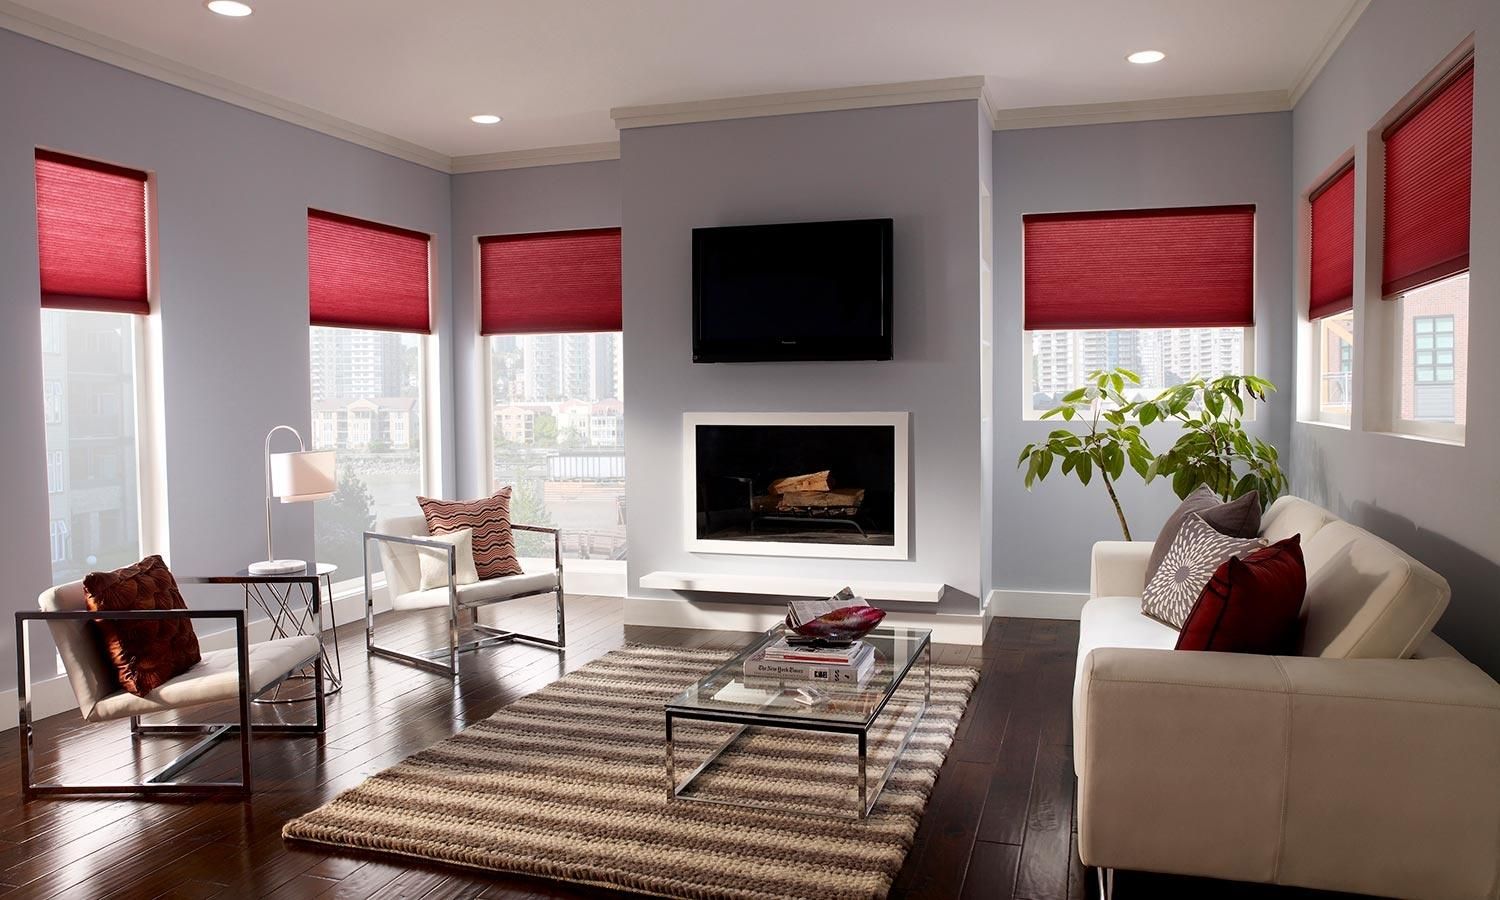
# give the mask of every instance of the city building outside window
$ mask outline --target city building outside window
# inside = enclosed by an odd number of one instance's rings
[[[1399,384],[1399,417],[1403,422],[1466,425],[1469,306],[1469,273],[1465,273],[1401,294],[1398,300],[1401,320],[1401,362]]]
[[[626,556],[623,372],[621,332],[501,335],[489,336],[491,385],[492,481],[495,488],[512,485],[512,520],[525,523],[554,525],[562,530],[564,556],[569,558],[619,560]],[[536,535],[516,535],[521,554],[540,557],[550,553],[550,541],[535,540]]]
[[[44,308],[42,313],[44,339],[43,373],[53,581],[60,584],[79,579],[89,572],[123,567],[139,560],[141,554],[139,478],[137,460],[137,343],[139,315]]]
[[[1031,331],[1027,333],[1030,353],[1030,412],[1039,413],[1057,405],[1065,393],[1081,385],[1088,372],[1123,367],[1141,375],[1142,383],[1126,392],[1130,399],[1150,398],[1163,390],[1197,377],[1210,378],[1249,371],[1246,367],[1246,328],[1183,328]]]
[[[424,334],[315,326],[310,329],[313,449],[337,449],[338,488],[333,498],[316,506],[314,516],[318,561],[339,565],[339,581],[362,577],[362,533],[386,517],[418,514],[417,497],[425,492],[421,420],[424,375],[423,354]],[[371,566],[379,566],[372,551]]]
[[[1320,418],[1347,423],[1351,406],[1354,334],[1354,313],[1350,311],[1317,319],[1319,380],[1318,391]]]

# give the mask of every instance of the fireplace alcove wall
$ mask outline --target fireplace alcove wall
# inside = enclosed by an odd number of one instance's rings
[[[684,535],[690,552],[870,559],[907,559],[908,485],[907,471],[908,421],[907,413],[692,413],[684,415],[683,456]],[[862,489],[858,506],[839,510],[766,506],[771,480],[825,470],[831,471],[835,489]]]

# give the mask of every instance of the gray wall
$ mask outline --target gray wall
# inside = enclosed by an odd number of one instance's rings
[[[912,551],[909,562],[778,558],[777,573],[824,577],[943,582],[951,586],[943,611],[977,612],[980,577],[978,302],[979,292],[977,103],[968,101],[635,129],[622,133],[623,278],[628,415],[626,421],[630,547],[627,576],[633,596],[651,596],[637,581],[653,570],[753,573],[766,569],[765,559],[686,553],[681,522],[681,415],[687,411],[911,411]],[[871,362],[694,365],[691,360],[691,229],[697,226],[890,216],[895,222],[895,285],[894,360]]]
[[[0,613],[34,607],[37,592],[50,582],[41,399],[39,286],[36,250],[33,151],[38,145],[147,170],[156,177],[159,273],[171,564],[178,573],[231,573],[264,553],[261,443],[270,425],[285,422],[306,430],[310,420],[305,214],[309,205],[433,233],[441,340],[451,337],[448,295],[449,176],[191,93],[0,29],[0,229],[0,492],[6,499],[0,522],[0,567],[10,588],[0,601]],[[304,507],[276,508],[278,551],[311,558],[311,511]],[[13,659],[11,628],[0,628],[0,659]],[[14,667],[0,664],[0,687],[14,685]],[[452,397],[448,376],[441,395]]]
[[[996,295],[995,308],[993,579],[996,590],[1087,592],[1089,548],[1097,540],[1121,538],[1107,495],[1097,481],[1086,487],[1056,476],[1027,493],[1014,463],[1022,445],[1043,438],[1054,423],[1022,420],[1022,214],[1039,212],[1252,203],[1256,205],[1255,371],[1283,388],[1250,428],[1280,448],[1287,446],[1292,409],[1291,203],[1286,190],[1290,176],[1291,116],[1272,114],[995,132],[993,140]],[[1119,493],[1135,539],[1151,541],[1177,500],[1166,482],[1144,485],[1129,470]],[[1169,448],[1176,432],[1156,425],[1146,432],[1154,450]]]
[[[1455,589],[1452,604],[1436,630],[1492,673],[1500,672],[1500,511],[1500,421],[1484,385],[1500,382],[1500,355],[1486,351],[1500,342],[1500,100],[1500,71],[1495,55],[1500,36],[1500,5],[1491,0],[1447,0],[1420,4],[1374,0],[1294,111],[1292,197],[1297,204],[1319,175],[1352,147],[1360,147],[1357,165],[1370,178],[1363,151],[1366,135],[1426,75],[1473,32],[1477,48],[1474,137],[1471,260],[1470,385],[1466,446],[1456,447],[1360,430],[1363,418],[1357,409],[1351,430],[1304,423],[1293,425],[1291,463],[1295,490],[1399,545],[1444,575]],[[1365,304],[1378,302],[1379,285],[1366,276],[1367,244],[1379,240],[1356,215],[1356,319],[1362,324]],[[1356,348],[1355,379],[1362,379],[1369,348],[1360,340]]]
[[[458,497],[475,497],[489,493],[488,475],[483,469],[488,434],[484,394],[482,341],[473,338],[477,333],[479,317],[477,237],[490,235],[619,226],[621,221],[618,160],[458,175],[452,178],[452,277],[455,336],[453,360]]]

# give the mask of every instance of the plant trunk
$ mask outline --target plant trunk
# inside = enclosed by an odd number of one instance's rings
[[[1124,536],[1124,540],[1131,541],[1132,539],[1126,519],[1111,480],[1108,475],[1100,472]]]

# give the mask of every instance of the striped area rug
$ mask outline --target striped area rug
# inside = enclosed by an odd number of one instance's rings
[[[765,728],[748,732],[694,783],[695,791],[805,806],[809,815],[666,799],[663,703],[732,654],[641,646],[615,651],[378,775],[284,827],[288,841],[594,885],[665,897],[714,898],[883,898],[902,864],[978,674],[972,668],[933,666],[933,702],[870,816],[861,822],[832,817],[827,810],[854,808],[854,739]],[[872,736],[872,784],[910,721],[923,679],[918,668],[889,705],[887,733]],[[721,743],[731,726],[678,722],[676,741],[679,778]]]

